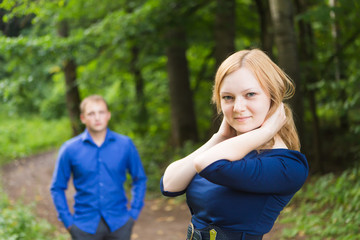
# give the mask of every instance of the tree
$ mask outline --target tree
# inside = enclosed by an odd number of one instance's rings
[[[272,50],[274,41],[273,36],[272,21],[269,7],[269,3],[268,0],[255,0],[260,20],[260,30],[261,46],[262,50],[266,52],[269,56],[271,59],[273,56]]]
[[[302,64],[304,82],[306,81],[307,85],[311,84],[315,84],[318,80],[318,76],[316,66],[315,40],[314,39],[313,30],[311,24],[300,18],[299,22],[299,43],[300,53],[299,57]],[[322,150],[322,142],[320,125],[319,118],[317,112],[316,94],[316,90],[310,87],[306,89],[306,93],[309,103],[309,110],[312,117],[312,132],[311,137],[308,137],[306,140],[312,144],[305,146],[308,148],[306,152],[308,153],[312,152],[312,171],[323,171],[324,169],[322,159],[323,161]],[[299,0],[295,1],[299,16],[300,15],[303,14],[311,7],[311,3],[309,1]]]
[[[221,1],[223,0],[217,0],[216,3],[215,21],[214,26],[214,30],[215,48],[214,52],[215,64],[215,71],[226,58],[235,52],[236,23],[236,11],[235,13],[236,5],[236,0]],[[210,134],[212,134],[218,130],[221,123],[221,120],[218,115],[216,107],[212,105],[213,113],[213,118],[211,127]]]
[[[334,77],[335,81],[340,82],[340,80],[345,78],[344,74],[341,70],[343,63],[342,65],[342,60],[341,56],[342,56],[340,49],[340,44],[339,40],[341,34],[338,21],[335,10],[337,6],[337,0],[330,0],[329,2],[330,6],[332,9],[330,13],[331,23],[331,33],[333,40],[333,44],[335,51],[335,52],[340,53],[334,56]],[[338,114],[340,114],[340,125],[343,130],[344,131],[348,131],[349,127],[348,117],[346,111],[342,111]],[[346,93],[344,89],[340,89],[340,97],[342,101],[346,101],[347,98]]]
[[[83,129],[80,120],[80,112],[79,108],[80,104],[80,96],[76,79],[77,79],[77,67],[75,59],[71,58],[63,60],[63,70],[65,78],[66,92],[66,102],[69,115],[71,123],[72,130],[74,136],[80,134]],[[58,32],[59,36],[66,39],[69,35],[69,28],[68,23],[65,19],[59,23]]]
[[[198,141],[198,136],[192,91],[190,90],[188,63],[186,57],[186,35],[185,31],[179,22],[174,22],[167,30],[165,37],[168,43],[166,47],[167,65],[168,75],[169,79],[170,99],[171,113],[172,135],[173,144],[176,146],[181,146],[185,141],[189,140]]]
[[[217,0],[216,3],[215,28],[214,32],[215,38],[215,54],[216,68],[231,54],[235,52],[235,36],[236,32],[235,17],[235,9],[236,5],[235,0],[229,0],[225,1],[221,0]]]
[[[293,19],[294,19],[294,11],[292,1],[284,0],[269,0],[269,2],[272,19],[274,26],[274,31],[275,41],[278,51],[278,61],[279,65],[291,78],[294,82],[297,90],[294,96],[290,101],[290,103],[294,110],[295,116],[295,120],[301,140],[303,133],[303,96],[302,85],[300,75],[300,70],[297,45],[296,41],[296,37]]]

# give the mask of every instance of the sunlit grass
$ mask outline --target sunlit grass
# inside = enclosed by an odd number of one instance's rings
[[[285,209],[280,222],[285,223],[289,226],[283,232],[284,239],[294,239],[298,236],[305,236],[305,239],[314,240],[332,239],[351,240],[360,239],[360,233],[359,229],[360,223],[360,167],[355,167],[344,172],[338,176],[332,173],[318,177],[311,178],[308,184],[299,192],[296,195],[289,207]]]
[[[14,159],[42,152],[60,146],[63,142],[71,137],[71,130],[69,120],[65,119],[55,120],[45,120],[39,117],[8,117],[0,116],[0,165],[10,161]]]
[[[54,226],[53,226],[45,220],[37,218],[33,212],[33,206],[23,204],[19,202],[14,203],[9,200],[7,196],[2,190],[0,185],[0,239],[13,240],[35,240],[47,240],[51,239],[58,240],[63,240],[67,239],[67,236],[61,235],[56,235],[56,230]]]

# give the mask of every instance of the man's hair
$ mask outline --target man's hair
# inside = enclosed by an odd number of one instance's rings
[[[83,114],[85,110],[86,104],[90,102],[101,102],[105,103],[107,109],[108,109],[108,105],[106,101],[102,96],[98,95],[91,95],[83,99],[81,103],[80,104],[80,110],[81,114]]]

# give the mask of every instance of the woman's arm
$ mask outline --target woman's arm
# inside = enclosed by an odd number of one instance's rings
[[[224,118],[218,132],[211,137],[204,145],[195,151],[191,154],[184,158],[176,161],[169,165],[165,171],[163,179],[163,190],[169,192],[179,192],[185,190],[192,179],[195,175],[196,171],[194,167],[194,159],[203,153],[219,143],[225,140],[236,136],[236,131],[231,127],[227,123]]]
[[[208,166],[218,160],[223,159],[233,161],[242,159],[245,156],[251,151],[261,146],[273,138],[281,128],[284,124],[286,119],[285,112],[283,104],[281,104],[274,114],[264,122],[260,128],[251,131],[226,140],[221,142],[197,155],[194,161],[194,165],[197,172],[201,171]]]
[[[299,152],[285,149],[278,149],[274,151],[265,151],[258,154],[256,153],[247,156],[243,159],[239,161],[218,160],[200,172],[199,175],[211,182],[237,191],[241,191],[264,194],[279,194],[286,195],[294,193],[299,190],[304,183],[308,175],[308,165],[305,156]]]
[[[195,174],[214,162],[221,159],[225,159],[234,161],[243,158],[246,154],[267,142],[278,132],[285,122],[286,119],[283,104],[277,110],[269,119],[267,119],[260,128],[241,135],[237,136],[235,131],[224,118],[218,132],[212,136],[210,140],[201,147],[191,154],[184,158],[176,161],[169,165],[165,171],[163,179],[163,190],[169,192],[179,192],[185,190]]]
[[[202,153],[207,150],[224,140],[223,136],[217,133],[212,136],[212,138],[201,147],[186,157],[182,159],[176,161],[170,164],[165,171],[163,179],[163,190],[169,192],[179,192],[185,190],[192,179],[196,173],[194,166],[193,160]]]
[[[169,192],[179,192],[185,190],[197,172],[196,171],[194,165],[194,159],[205,152],[221,142],[233,137],[236,136],[236,131],[223,119],[222,123],[217,133],[216,133],[201,147],[186,157],[182,159],[176,161],[169,165],[165,171],[163,179],[163,190]]]

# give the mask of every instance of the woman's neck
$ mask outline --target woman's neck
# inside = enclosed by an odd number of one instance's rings
[[[274,138],[275,143],[274,144],[272,148],[274,149],[279,148],[283,148],[287,149],[288,148],[285,143],[279,135],[277,134]]]

